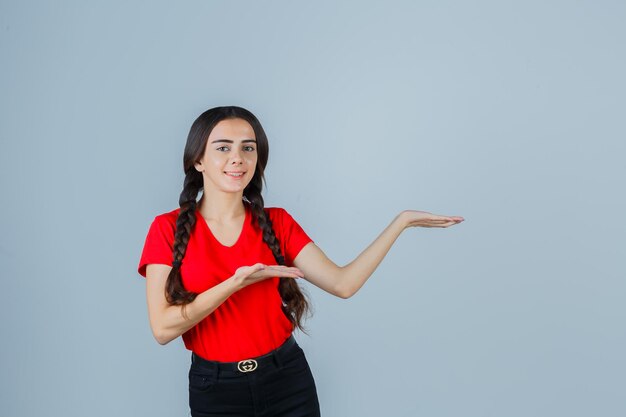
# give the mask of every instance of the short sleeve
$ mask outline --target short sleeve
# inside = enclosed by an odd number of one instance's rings
[[[146,266],[151,263],[158,264],[163,264],[172,266],[173,254],[173,245],[175,228],[175,224],[165,215],[160,215],[155,217],[149,228],[145,241],[138,268],[138,273],[146,278]]]
[[[313,241],[286,209],[279,209],[280,237],[281,245],[285,259],[286,265],[293,266],[293,261],[305,245]]]

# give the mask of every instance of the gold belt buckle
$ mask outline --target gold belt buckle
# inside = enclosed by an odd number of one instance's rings
[[[258,365],[257,361],[253,359],[249,359],[247,360],[243,360],[238,362],[237,367],[240,372],[249,372],[253,371],[257,369]]]

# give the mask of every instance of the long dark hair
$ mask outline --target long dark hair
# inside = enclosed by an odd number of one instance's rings
[[[183,315],[185,315],[185,305],[194,300],[198,294],[187,290],[183,287],[179,264],[184,258],[189,239],[196,222],[197,196],[203,185],[202,173],[195,169],[194,163],[202,158],[211,131],[221,120],[238,118],[245,120],[252,126],[256,136],[258,160],[253,178],[244,190],[244,203],[249,205],[254,219],[263,232],[263,240],[271,249],[278,264],[285,265],[285,260],[281,252],[279,242],[273,230],[271,221],[264,211],[264,201],[261,194],[265,168],[268,160],[269,147],[267,137],[258,119],[249,111],[241,107],[233,106],[223,106],[210,109],[201,114],[192,124],[184,150],[183,163],[185,175],[184,184],[179,200],[180,210],[177,219],[173,247],[174,266],[170,272],[166,283],[165,294],[167,301],[172,305],[183,305]],[[297,327],[306,333],[302,320],[305,313],[309,311],[309,302],[294,279],[281,277],[278,289],[283,302],[282,310],[293,325],[293,330]]]

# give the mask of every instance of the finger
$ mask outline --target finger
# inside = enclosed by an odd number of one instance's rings
[[[455,222],[453,221],[446,221],[446,222],[435,225],[433,226],[438,227],[444,227],[442,228],[449,227],[451,225],[455,224]]]
[[[437,216],[437,217],[433,219],[429,219],[427,220],[438,221],[447,222],[452,221],[459,222],[464,220],[464,218],[460,216]]]
[[[449,222],[439,223],[434,223],[424,224],[420,224],[421,227],[434,228],[443,228],[448,227],[454,224],[456,224],[456,222],[452,221],[447,221]]]
[[[281,276],[290,277],[293,275],[303,277],[303,274],[301,270],[295,267],[290,267],[282,265],[276,265],[272,266],[265,267],[267,271],[276,274],[276,276]]]
[[[450,218],[450,216],[438,215],[433,214],[431,215],[426,217],[426,220],[449,220]]]
[[[435,224],[452,224],[460,222],[461,221],[451,217],[449,218],[448,218],[440,220],[433,222]]]
[[[291,275],[299,277],[303,277],[303,275],[302,271],[295,267],[292,267],[288,270],[290,271],[285,271]]]
[[[449,222],[449,220],[429,219],[423,219],[421,220],[415,221],[410,223],[411,226],[434,227],[437,227],[448,222]]]
[[[289,273],[291,275],[298,277],[303,277],[303,273],[297,268],[290,268],[290,270],[285,272]]]
[[[296,267],[290,267],[283,265],[278,265],[270,267],[276,270],[286,271],[293,272],[297,274],[301,274],[302,271]]]

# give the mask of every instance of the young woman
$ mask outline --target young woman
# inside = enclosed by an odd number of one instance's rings
[[[338,297],[348,298],[358,291],[375,270],[402,231],[409,227],[447,227],[463,221],[462,217],[437,215],[420,211],[406,210],[397,215],[389,225],[356,259],[344,266],[338,266],[327,257],[286,210],[276,207],[264,207],[262,184],[269,151],[267,137],[260,123],[252,113],[240,107],[230,106],[210,109],[199,116],[191,126],[184,152],[185,179],[178,208],[155,217],[148,231],[138,269],[139,273],[146,278],[149,321],[155,340],[164,345],[182,335],[186,348],[192,351],[189,373],[189,404],[192,416],[320,416],[320,410],[314,379],[303,351],[291,334],[297,328],[304,330],[302,321],[310,306],[296,281],[301,278]]]

